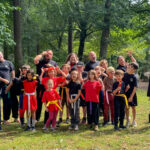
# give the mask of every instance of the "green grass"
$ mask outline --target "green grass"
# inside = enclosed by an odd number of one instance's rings
[[[64,124],[59,128],[58,128],[56,132],[43,133],[42,128],[43,124],[41,122],[37,124],[37,132],[33,133],[34,132],[25,132],[20,128],[18,124],[12,122],[10,126],[2,126],[4,130],[3,132],[0,132],[0,150],[52,150],[50,149],[59,150],[85,150],[83,149],[92,150],[146,150],[150,149],[150,124],[148,124],[148,116],[150,108],[150,103],[146,95],[146,91],[142,90],[138,90],[138,100],[137,115],[137,119],[138,127],[134,128],[130,127],[130,128],[123,131],[114,131],[112,125],[105,127],[100,127],[99,133],[89,129],[87,125],[80,126],[80,130],[76,132],[68,130],[68,125]],[[102,116],[101,118],[100,117],[102,123]]]

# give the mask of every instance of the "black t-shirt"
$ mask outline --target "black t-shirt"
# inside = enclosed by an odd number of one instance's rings
[[[124,81],[126,86],[129,85],[130,87],[126,94],[129,95],[133,92],[134,87],[137,87],[137,79],[135,75],[136,74],[131,74],[125,73],[124,76],[123,81]]]
[[[123,70],[121,71],[126,72],[126,66],[121,66],[120,64],[117,68],[117,70]]]
[[[11,77],[10,73],[14,70],[14,66],[13,65],[10,61],[6,60],[4,62],[0,62],[0,77],[1,77],[9,81],[10,81]],[[1,80],[0,82],[0,86],[4,86],[5,85]]]
[[[85,72],[86,70],[87,72],[93,69],[95,69],[96,66],[99,66],[99,61],[94,62],[90,61],[86,64],[85,68]]]
[[[125,94],[125,83],[122,81],[120,94]],[[119,82],[117,81],[115,82],[114,82],[112,90],[113,91],[118,88],[119,84]],[[118,94],[118,93],[119,92],[115,93]]]
[[[43,60],[40,60],[38,64],[36,65],[37,71],[37,73],[40,77],[41,71],[42,66],[43,68],[47,68],[46,65],[46,64],[50,64],[54,66],[55,68],[57,65],[58,64],[54,61],[52,60],[46,61],[45,59],[41,59]]]
[[[147,96],[150,97],[150,77],[149,79],[149,83],[148,87]]]
[[[69,94],[70,96],[74,94],[78,94],[78,91],[81,90],[81,84],[79,82],[75,82],[71,81],[67,86],[67,87],[69,90]]]

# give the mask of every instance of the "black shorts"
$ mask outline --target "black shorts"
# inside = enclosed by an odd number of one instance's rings
[[[132,102],[128,102],[129,106],[133,107],[131,106],[137,106],[138,105],[137,102],[137,95],[135,94],[133,98]],[[130,96],[130,95],[125,95],[127,96],[127,100]]]

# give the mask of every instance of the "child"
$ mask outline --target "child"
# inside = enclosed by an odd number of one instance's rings
[[[124,76],[124,72],[121,70],[116,70],[115,74],[116,80],[116,82],[114,82],[112,92],[113,90],[114,98],[114,128],[115,130],[119,130],[119,128],[121,129],[125,129],[125,126],[123,125],[124,121],[125,111],[125,94],[124,96],[125,92],[125,84],[122,80],[123,76]],[[118,125],[118,121],[120,121],[120,124],[118,128]]]
[[[70,104],[69,106],[70,110],[71,122],[71,127],[70,125],[69,129],[79,130],[78,125],[80,120],[79,115],[80,103],[80,99],[79,99],[81,92],[81,85],[78,81],[78,72],[76,70],[72,70],[74,71],[71,71],[71,79],[68,85],[67,86],[67,97]]]
[[[111,114],[111,121],[113,125],[114,121],[114,98],[112,92],[113,83],[115,82],[115,76],[114,78],[115,70],[113,67],[108,67],[106,71],[108,76],[109,77],[105,77],[103,83],[104,81],[105,90],[104,105],[104,124],[102,125],[107,125],[109,121],[109,116],[110,118],[109,114],[109,110]]]
[[[133,118],[132,126],[135,127],[137,126],[136,119],[136,114],[137,98],[136,94],[137,84],[137,79],[135,75],[136,70],[139,68],[137,63],[133,62],[131,63],[127,66],[127,73],[124,74],[124,79],[123,79],[127,87],[128,85],[129,87],[127,92],[126,93],[126,97],[127,95],[129,106],[131,106],[127,109],[126,110],[126,114],[127,122],[126,127],[128,128],[130,124],[129,119],[129,109],[130,107],[132,108],[132,112]]]
[[[36,88],[38,85],[38,81],[36,80],[34,80],[34,72],[32,70],[28,70],[27,73],[26,78],[27,76],[27,80],[24,80],[23,83],[24,90],[23,105],[23,109],[26,110],[27,114],[27,129],[26,127],[25,131],[29,131],[31,128],[33,132],[34,130],[35,132],[35,118],[36,120],[35,116],[36,117],[35,113],[37,108],[37,101],[35,93],[36,89]],[[30,118],[32,115],[32,129],[31,127],[31,123]]]
[[[66,75],[67,76],[65,81],[60,85],[59,84],[60,88],[60,91],[59,89],[60,93],[61,99],[62,110],[63,110],[65,103],[66,105],[66,116],[67,114],[66,121],[67,125],[69,122],[69,113],[68,100],[66,94],[67,85],[70,79],[69,70],[70,72],[70,65],[66,64],[65,64],[63,65],[62,66],[62,70]],[[62,121],[63,112],[64,111],[60,111],[60,115],[59,120],[57,124],[58,127]]]
[[[80,61],[79,61],[76,66],[78,74],[78,77],[79,81],[81,84],[82,86],[84,84],[88,77],[88,73],[85,71],[84,70],[84,63]],[[80,101],[80,106],[82,107],[83,117],[81,122],[82,124],[86,124],[86,109],[85,94],[85,90],[83,89],[81,90]]]
[[[55,130],[56,120],[59,108],[61,111],[62,109],[60,107],[60,97],[58,93],[57,93],[55,89],[53,89],[54,84],[52,79],[50,79],[49,81],[48,79],[47,85],[47,89],[44,93],[42,99],[42,101],[44,104],[46,111],[49,112],[49,117],[46,123],[46,126],[45,130],[48,131],[48,127],[49,127],[51,120],[52,122],[52,126],[51,130],[53,131]]]
[[[149,78],[149,83],[147,93],[148,98],[149,96],[149,102],[150,100],[150,76]],[[149,114],[149,124],[150,122],[150,112]]]
[[[96,71],[94,70],[90,70],[88,74],[88,79],[90,80],[86,81],[86,82],[83,86],[83,87],[85,90],[85,99],[87,103],[87,112],[88,124],[89,124],[91,128],[92,126],[93,121],[95,124],[95,131],[98,131],[99,114],[99,93],[101,89],[102,91],[102,86],[98,80],[96,75]]]
[[[44,85],[46,91],[47,87],[47,81],[50,79],[54,80],[53,81],[53,89],[56,89],[60,83],[64,82],[66,77],[66,74],[59,69],[58,67],[56,68],[51,66],[50,68],[43,69],[42,67],[42,72],[40,77],[42,84],[43,85]],[[46,122],[49,117],[49,113],[45,111],[44,120],[44,128],[42,129],[45,129]],[[55,77],[55,70],[58,70],[56,71],[62,74],[62,76],[58,77]],[[47,75],[48,76],[44,77],[43,76],[46,71],[47,71]]]

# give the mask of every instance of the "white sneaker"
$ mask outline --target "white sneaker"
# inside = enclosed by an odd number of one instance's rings
[[[134,127],[137,127],[137,124],[135,120],[132,122],[132,126]]]
[[[77,126],[76,124],[74,129],[75,131],[79,130],[78,124]]]
[[[130,121],[127,121],[126,124],[126,128],[129,128],[130,125]]]
[[[43,125],[45,126],[41,129],[45,130],[46,129],[46,125]]]

